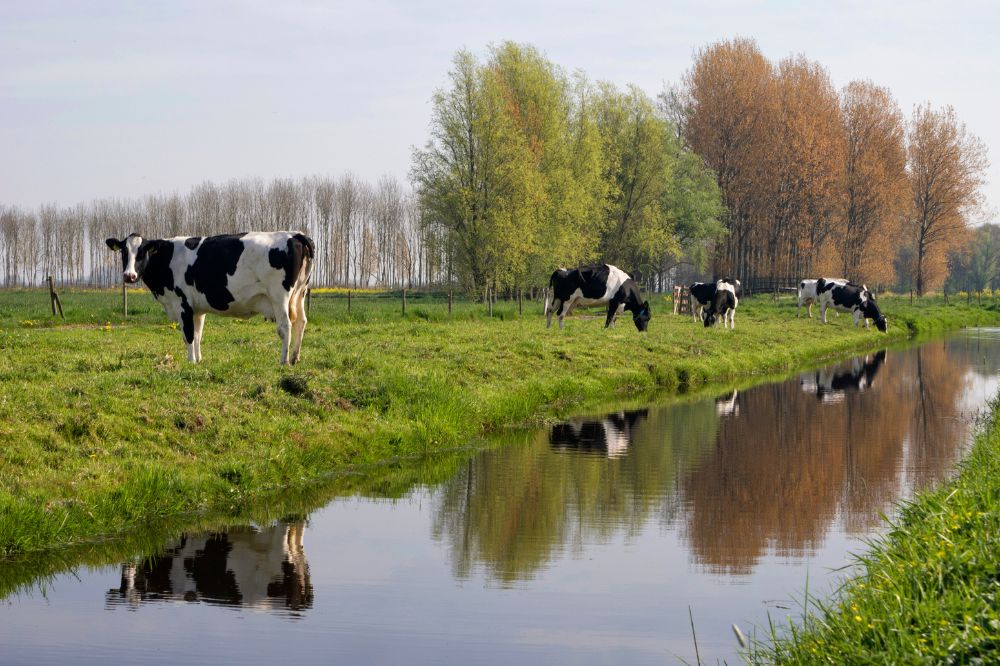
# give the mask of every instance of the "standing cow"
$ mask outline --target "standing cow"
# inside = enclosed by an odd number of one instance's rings
[[[642,301],[638,285],[627,273],[612,265],[600,264],[570,270],[558,269],[550,277],[551,299],[546,299],[545,309],[547,327],[551,327],[553,313],[558,312],[559,328],[564,328],[564,318],[577,306],[609,305],[605,328],[612,325],[619,314],[625,310],[631,310],[634,323],[639,331],[646,331],[651,315],[648,301]]]
[[[826,324],[826,311],[829,306],[841,311],[852,312],[855,326],[864,318],[866,329],[869,328],[869,319],[873,320],[878,330],[886,333],[888,321],[881,313],[871,292],[863,285],[857,285],[849,282],[845,284],[827,283],[824,279],[820,279],[817,284],[817,291],[821,312],[821,321]]]
[[[141,279],[171,319],[180,326],[188,349],[188,361],[198,363],[201,359],[201,341],[205,314],[210,313],[242,318],[260,314],[277,322],[277,329],[282,342],[280,364],[294,364],[298,359],[306,323],[304,300],[315,256],[314,242],[302,233],[281,231],[246,233],[205,237],[178,237],[167,239],[145,240],[135,232],[124,239],[107,238],[106,245],[121,254],[125,282],[134,283]]]

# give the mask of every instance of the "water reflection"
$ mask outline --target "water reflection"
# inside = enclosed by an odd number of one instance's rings
[[[887,351],[883,350],[873,355],[853,358],[846,366],[836,366],[806,373],[800,374],[800,384],[804,392],[813,393],[823,402],[841,402],[848,392],[859,392],[870,388],[879,369],[885,360]]]
[[[449,545],[455,575],[466,578],[479,566],[503,584],[532,577],[561,552],[579,553],[584,543],[606,543],[617,535],[630,539],[653,520],[670,530],[676,524],[694,562],[709,572],[746,577],[766,554],[801,559],[821,547],[832,528],[847,534],[862,534],[880,524],[882,513],[891,513],[895,502],[916,488],[946,477],[961,454],[973,419],[963,397],[988,374],[973,372],[974,342],[960,337],[945,343],[934,343],[892,354],[882,351],[800,375],[792,380],[727,393],[713,400],[570,421],[528,438],[521,446],[480,455],[437,491],[433,535]],[[597,454],[580,456],[552,455],[552,451]]]
[[[106,593],[106,606],[111,609],[124,605],[133,609],[152,601],[182,601],[237,606],[259,609],[301,611],[312,607],[313,592],[302,540],[304,526],[302,522],[281,522],[266,528],[238,527],[221,532],[182,536],[164,547],[162,552],[137,561],[121,564],[121,586]]]
[[[575,419],[553,426],[550,432],[550,444],[553,449],[559,451],[570,451],[605,456],[609,458],[621,457],[627,453],[632,440],[632,434],[637,424],[647,416],[648,410],[641,410],[616,412],[598,420]]]

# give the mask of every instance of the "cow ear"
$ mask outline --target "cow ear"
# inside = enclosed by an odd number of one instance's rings
[[[120,250],[122,246],[122,242],[114,238],[107,238],[105,242],[110,249],[116,251]]]

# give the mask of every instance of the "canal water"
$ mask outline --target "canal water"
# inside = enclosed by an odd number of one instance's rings
[[[882,529],[881,517],[916,490],[949,477],[970,443],[974,422],[1000,385],[1000,330],[980,329],[904,349],[882,351],[717,397],[575,419],[540,431],[510,435],[507,442],[452,465],[447,474],[381,498],[377,491],[351,492],[302,517],[208,533],[174,535],[158,547],[101,566],[77,565],[33,583],[23,581],[0,604],[0,664],[272,663],[419,664],[662,664],[696,660],[692,618],[702,662],[740,662],[731,624],[749,634],[798,614],[807,579],[810,595],[829,593],[866,539]]]

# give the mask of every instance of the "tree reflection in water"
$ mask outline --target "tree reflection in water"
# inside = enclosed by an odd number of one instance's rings
[[[819,547],[836,523],[849,535],[869,531],[906,491],[946,477],[960,455],[972,420],[958,410],[970,377],[967,343],[960,341],[926,345],[888,355],[883,351],[786,381],[726,394],[713,400],[616,413],[597,419],[577,419],[542,432],[527,434],[520,443],[478,455],[434,493],[433,536],[449,546],[455,576],[467,579],[478,567],[503,585],[531,577],[562,553],[579,554],[587,544],[604,543],[617,536],[634,539],[650,524],[679,531],[696,563],[710,571],[745,576],[765,554],[800,557]]]

